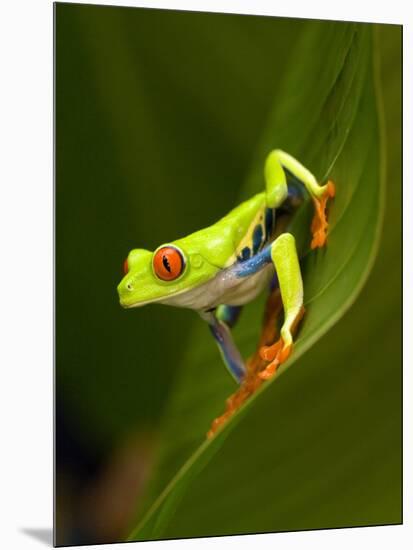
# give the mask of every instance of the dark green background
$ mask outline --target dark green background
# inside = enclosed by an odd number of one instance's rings
[[[89,527],[87,514],[81,525],[75,510],[113,455],[132,435],[155,440],[161,417],[192,326],[202,322],[190,311],[155,306],[126,312],[119,307],[116,291],[123,261],[131,247],[154,248],[160,243],[178,238],[212,223],[234,206],[271,107],[274,96],[298,36],[313,22],[301,20],[56,4],[56,389],[58,416],[65,419],[57,459],[57,496],[61,543],[106,540],[97,526]],[[371,407],[387,406],[392,423],[390,492],[393,514],[389,521],[400,519],[400,314],[401,302],[400,241],[400,123],[400,27],[382,26],[379,32],[383,62],[383,87],[387,127],[388,175],[387,211],[379,257],[369,282],[353,310],[368,308],[370,303],[380,301],[386,309],[395,369],[373,395]],[[335,330],[340,338],[351,338],[351,311]],[[88,475],[79,476],[78,463],[85,463],[85,455],[99,465]]]

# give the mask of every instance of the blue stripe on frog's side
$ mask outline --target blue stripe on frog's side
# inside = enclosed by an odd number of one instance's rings
[[[263,241],[264,232],[263,234],[263,228],[261,224],[258,224],[254,229],[252,239],[252,249],[253,255],[256,255],[260,249]]]
[[[287,172],[288,180],[288,197],[284,203],[278,208],[266,208],[262,217],[262,222],[256,225],[252,233],[251,242],[241,250],[237,257],[238,262],[245,262],[250,260],[260,252],[271,240],[276,229],[276,225],[277,211],[290,214],[300,206],[308,194],[304,187],[299,180]]]
[[[248,276],[253,274],[257,272],[261,269],[266,265],[271,262],[271,245],[266,245],[260,252],[253,256],[249,260],[242,262],[238,262],[231,268],[232,272],[235,276],[240,278]]]
[[[244,247],[238,255],[237,258],[239,262],[244,262],[250,259],[259,253],[262,249],[270,240],[275,229],[276,209],[266,208],[263,217],[263,221],[255,226],[249,246]]]
[[[240,262],[243,262],[247,260],[251,257],[251,249],[248,247],[244,247],[241,252],[242,253],[237,256],[237,260]]]
[[[241,252],[241,255],[237,258],[241,261],[245,261],[249,259],[251,255],[251,249],[248,247],[244,247]]]

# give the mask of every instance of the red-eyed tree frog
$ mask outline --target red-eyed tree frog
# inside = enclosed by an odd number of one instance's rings
[[[277,367],[291,355],[294,329],[303,314],[303,285],[295,239],[284,223],[281,230],[279,221],[287,212],[289,219],[308,196],[313,200],[315,210],[311,228],[312,234],[311,249],[325,245],[328,225],[325,212],[327,200],[335,194],[334,184],[329,180],[325,185],[318,185],[315,177],[292,156],[280,150],[272,150],[267,157],[264,170],[265,190],[239,205],[215,224],[183,238],[161,245],[153,252],[142,249],[132,249],[124,263],[124,276],[118,287],[120,303],[125,308],[139,307],[151,303],[157,303],[193,309],[207,322],[219,348],[226,366],[237,382],[241,384],[246,376],[245,364],[231,336],[231,328],[235,325],[242,306],[252,300],[269,285],[274,276],[279,286],[284,313],[284,318],[279,339],[271,345],[261,347],[260,354],[267,364],[258,374],[260,379],[269,379],[276,371]]]

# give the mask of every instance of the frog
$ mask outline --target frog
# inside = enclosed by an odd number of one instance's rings
[[[232,334],[243,307],[266,289],[278,288],[282,300],[283,321],[277,340],[259,348],[259,353],[264,365],[256,375],[259,381],[266,381],[274,376],[278,368],[290,358],[295,342],[294,335],[304,314],[304,288],[295,236],[291,230],[291,220],[302,205],[312,199],[314,212],[310,228],[311,250],[325,247],[328,232],[327,201],[335,196],[335,185],[331,179],[320,185],[314,175],[295,158],[281,149],[269,151],[264,163],[264,190],[238,205],[226,215],[208,227],[181,238],[160,245],[153,251],[137,248],[130,251],[123,265],[124,275],[117,288],[121,307],[128,309],[155,303],[194,310],[206,322],[217,345],[225,366],[237,384],[242,385],[248,377],[248,370]]]

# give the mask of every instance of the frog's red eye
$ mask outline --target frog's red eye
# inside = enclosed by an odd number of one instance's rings
[[[185,264],[182,253],[176,248],[171,246],[165,246],[156,251],[153,258],[153,268],[156,276],[162,280],[169,281],[174,280],[180,276],[184,270]]]
[[[126,258],[123,263],[123,271],[125,275],[127,274],[129,270],[128,259],[129,258]]]

